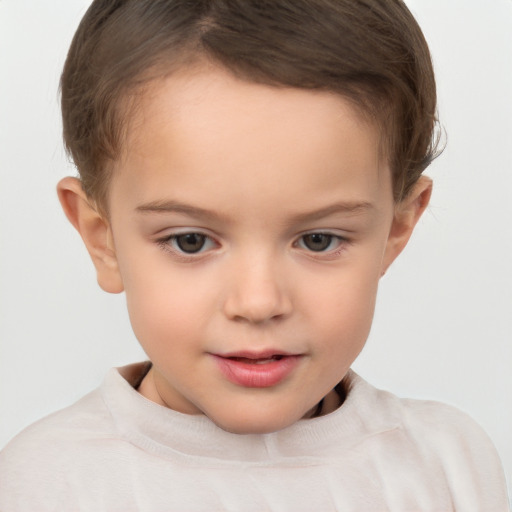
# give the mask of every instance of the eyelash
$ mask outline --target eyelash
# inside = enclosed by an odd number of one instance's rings
[[[156,240],[157,244],[165,251],[170,253],[184,261],[193,261],[198,259],[201,255],[209,250],[208,246],[205,250],[205,245],[219,245],[212,237],[199,231],[188,231],[186,232],[176,233]],[[294,242],[293,246],[306,251],[310,256],[318,258],[334,257],[339,256],[350,242],[347,238],[328,232],[314,231],[304,233]],[[187,252],[178,246],[178,239],[182,237],[191,236],[192,235],[200,236],[204,238],[204,243],[197,252]],[[312,237],[317,235],[329,238],[329,243],[326,249],[316,251],[307,247],[304,242],[307,237]],[[328,249],[334,241],[336,243],[336,247]]]
[[[325,255],[338,255],[345,247],[348,241],[345,237],[328,232],[320,232],[316,231],[314,232],[309,232],[301,235],[294,245],[301,248],[305,249],[306,251],[318,256]],[[315,250],[307,246],[306,239],[316,237],[314,236],[327,237],[328,239],[328,245],[323,249]],[[335,242],[336,246],[331,248],[332,243]]]
[[[157,243],[163,250],[168,252],[185,261],[191,261],[196,259],[209,249],[204,249],[205,244],[218,245],[211,236],[208,235],[199,231],[188,231],[186,232],[176,233],[156,240]],[[193,235],[204,237],[204,243],[198,251],[194,252],[186,252],[178,246],[178,239],[182,237],[190,236]]]

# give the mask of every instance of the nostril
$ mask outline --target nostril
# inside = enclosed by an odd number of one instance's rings
[[[236,322],[244,323],[248,323],[256,325],[262,325],[270,323],[278,322],[285,318],[286,314],[268,314],[257,312],[250,311],[243,314],[233,315],[235,316],[229,317]]]

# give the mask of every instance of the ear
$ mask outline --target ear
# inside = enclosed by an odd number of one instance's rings
[[[395,210],[383,260],[382,269],[382,276],[386,272],[388,268],[396,258],[400,254],[407,244],[416,224],[423,213],[428,206],[432,191],[432,180],[425,176],[421,176],[409,194],[399,203],[395,206]]]
[[[95,266],[99,285],[104,290],[111,293],[120,293],[124,289],[117,261],[110,224],[91,203],[84,192],[80,182],[77,178],[67,177],[58,182],[57,190],[58,196],[63,209],[68,219],[80,234]]]

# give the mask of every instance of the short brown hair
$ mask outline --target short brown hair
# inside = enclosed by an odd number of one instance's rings
[[[71,45],[61,79],[62,107],[65,144],[78,169],[85,192],[101,207],[106,205],[111,166],[107,164],[118,157],[127,123],[126,99],[152,78],[165,75],[195,59],[205,57],[221,65],[245,80],[271,85],[331,91],[348,98],[364,113],[377,122],[384,136],[387,157],[392,173],[395,200],[400,202],[435,156],[436,88],[431,59],[427,44],[415,19],[401,0],[94,0],[80,23]]]

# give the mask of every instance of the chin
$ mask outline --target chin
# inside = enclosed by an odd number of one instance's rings
[[[281,430],[291,425],[300,419],[304,415],[293,416],[275,415],[240,415],[234,414],[229,417],[210,417],[211,420],[219,427],[228,432],[241,435],[248,434],[267,434]]]

